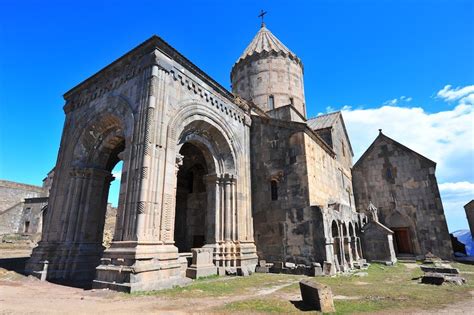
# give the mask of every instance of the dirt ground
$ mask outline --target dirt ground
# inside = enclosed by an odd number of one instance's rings
[[[258,304],[249,305],[245,303],[258,303],[253,301],[272,301],[286,303],[283,308],[285,313],[297,313],[305,310],[297,306],[302,302],[296,283],[305,276],[271,275],[258,275],[246,278],[257,278],[257,284],[244,280],[240,277],[228,277],[205,280],[190,287],[170,292],[166,294],[154,294],[148,295],[134,294],[130,295],[107,290],[85,290],[46,282],[42,282],[35,278],[25,276],[15,271],[0,268],[0,314],[149,314],[226,313],[235,312],[243,314],[259,313]],[[451,303],[436,310],[422,311],[412,308],[400,310],[378,310],[372,314],[474,314],[474,292],[471,288],[465,300]],[[334,297],[336,301],[356,302],[362,298],[356,294],[352,296],[348,294],[335,292]],[[351,280],[353,284],[361,288],[370,286],[367,282],[370,277]],[[267,304],[260,312],[275,312],[279,309],[271,309],[271,303]],[[9,254],[21,258],[25,253],[20,251]],[[418,268],[415,264],[404,267],[408,270]],[[224,292],[219,288],[235,288]],[[0,255],[0,260],[7,254],[3,251]],[[228,308],[230,304],[239,306],[236,308]],[[250,312],[248,307],[257,307]],[[469,268],[468,274],[472,273]]]
[[[259,290],[250,295],[208,297],[188,298],[184,301],[178,301],[174,298],[170,298],[155,296],[132,296],[107,290],[84,290],[40,281],[31,277],[23,277],[13,273],[10,280],[0,280],[0,314],[108,314],[166,314],[213,313],[215,309],[228,303],[272,294],[276,291],[297,282],[294,281]]]
[[[0,314],[137,314],[150,314],[154,313],[167,314],[202,313],[212,312],[217,307],[233,301],[243,300],[255,297],[255,295],[249,296],[244,295],[235,297],[224,296],[220,297],[207,297],[187,299],[177,304],[177,300],[164,297],[150,296],[130,296],[106,290],[86,290],[58,285],[12,274],[10,279],[0,281]],[[459,302],[438,311],[410,312],[412,314],[474,314],[474,292],[473,290],[470,300]],[[262,297],[271,294],[291,283],[273,287],[256,293]],[[387,312],[381,312],[378,314],[390,314]],[[291,298],[298,299],[299,297],[287,296]],[[399,312],[407,315],[407,311]],[[390,312],[396,315],[397,312]]]

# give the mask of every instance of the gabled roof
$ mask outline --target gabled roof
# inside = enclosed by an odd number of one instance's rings
[[[465,207],[471,205],[469,204],[474,204],[474,199],[470,201],[463,206]]]
[[[436,167],[436,162],[433,161],[424,156],[409,148],[389,137],[382,133],[382,129],[379,129],[379,134],[376,138],[355,164],[354,164],[353,168],[354,170],[376,146],[378,142],[383,140],[387,140],[407,152],[428,163],[428,164],[432,164],[432,166]]]
[[[338,118],[340,114],[339,110],[338,112],[335,112],[322,115],[310,119],[306,122],[311,129],[316,130],[328,128],[333,126]]]
[[[390,234],[394,234],[394,232],[390,229],[384,225],[377,221],[369,221],[367,224],[362,227],[362,229],[366,229],[370,227],[371,226],[373,226],[380,229],[385,231],[386,232]]]
[[[325,114],[312,118],[306,121],[306,123],[311,129],[315,131],[323,129],[332,128],[336,124],[338,120],[340,120],[350,149],[352,155],[354,155],[350,140],[344,121],[341,111]]]
[[[296,60],[300,63],[300,59],[292,52],[279,40],[263,25],[262,26],[256,35],[250,43],[236,62],[237,63],[240,61],[256,54],[259,54],[263,52],[276,52],[289,57]]]

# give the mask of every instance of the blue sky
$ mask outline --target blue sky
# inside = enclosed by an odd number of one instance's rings
[[[437,174],[450,230],[467,227],[462,206],[474,197],[473,89],[474,76],[474,1],[443,1],[375,0],[367,1],[227,1],[38,1],[0,0],[0,178],[38,185],[55,163],[64,118],[62,94],[154,34],[159,35],[225,87],[230,87],[229,73],[232,66],[259,29],[258,13],[262,8],[268,11],[265,24],[277,37],[303,60],[305,73],[305,90],[309,117],[331,110],[343,110],[355,151],[355,161],[376,136],[378,128],[383,128],[386,134],[438,162]]]

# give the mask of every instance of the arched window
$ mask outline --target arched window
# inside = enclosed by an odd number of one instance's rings
[[[271,180],[271,199],[274,200],[278,200],[278,182],[275,180]]]
[[[274,96],[272,95],[270,95],[268,99],[268,105],[270,110],[273,110],[274,108]]]

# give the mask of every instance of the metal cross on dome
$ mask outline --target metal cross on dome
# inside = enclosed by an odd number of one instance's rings
[[[265,26],[264,19],[264,15],[268,13],[269,12],[267,12],[263,10],[261,10],[260,14],[257,16],[261,18],[262,22],[261,21],[261,26],[263,27]]]

